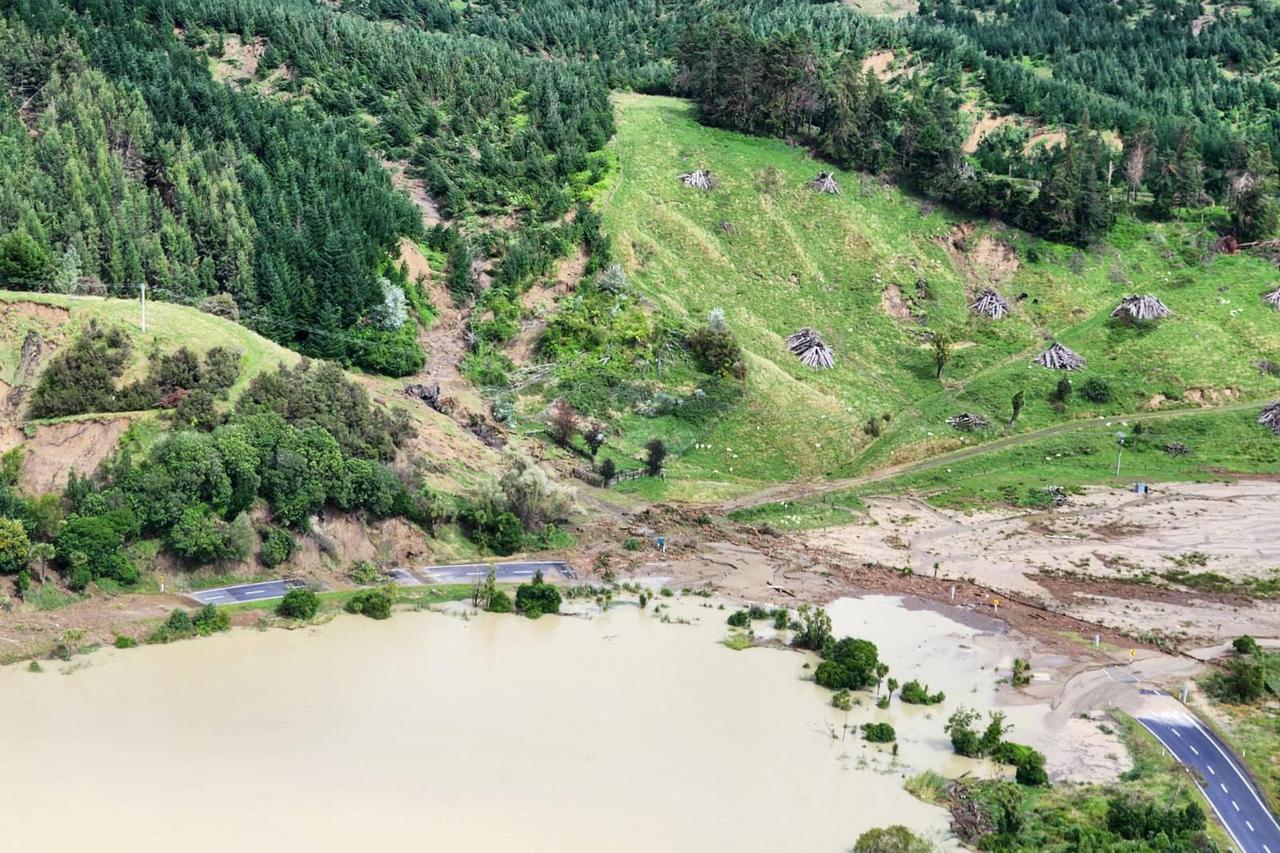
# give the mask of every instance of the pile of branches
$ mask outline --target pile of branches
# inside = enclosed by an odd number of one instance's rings
[[[1060,486],[1054,485],[1046,488],[1045,491],[1048,495],[1052,506],[1058,508],[1065,506],[1068,502],[1068,496],[1064,488]]]
[[[679,176],[680,181],[687,187],[705,190],[711,190],[717,185],[709,169],[697,169],[689,172],[683,173]]]
[[[1170,317],[1172,313],[1159,298],[1151,294],[1139,295],[1126,296],[1113,311],[1111,317],[1135,321],[1150,322]]]
[[[1279,288],[1266,294],[1262,297],[1264,302],[1265,302],[1280,311],[1280,288]]]
[[[824,343],[816,330],[806,327],[788,337],[787,342],[788,348],[806,366],[823,369],[831,369],[834,365],[834,355],[831,349]]]
[[[190,395],[190,391],[183,388],[176,388],[171,392],[161,397],[157,402],[157,407],[169,409],[175,408],[186,398]]]
[[[1276,435],[1280,435],[1280,401],[1275,401],[1264,408],[1258,418],[1258,423],[1268,428]]]
[[[1035,360],[1036,364],[1050,369],[1071,371],[1084,368],[1085,360],[1078,354],[1055,341],[1052,345],[1038,355]]]
[[[954,783],[950,787],[948,804],[952,819],[952,829],[963,841],[974,843],[986,836],[995,832],[997,828],[994,818],[975,795],[977,789],[967,780]]]
[[[990,425],[988,421],[980,416],[969,412],[965,412],[948,418],[947,421],[953,428],[963,431],[969,432],[988,429]]]
[[[1181,457],[1189,455],[1191,451],[1187,445],[1177,442],[1173,442],[1163,446],[1163,450],[1170,456]]]
[[[974,312],[992,319],[1001,319],[1009,313],[1009,305],[999,294],[992,290],[988,289],[980,292],[976,300],[970,305],[970,309]]]
[[[833,174],[822,170],[809,184],[810,188],[817,192],[829,194],[839,194],[840,190]]]

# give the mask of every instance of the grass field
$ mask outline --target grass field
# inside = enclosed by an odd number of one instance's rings
[[[986,223],[966,223],[869,178],[840,172],[841,196],[815,194],[805,185],[823,165],[797,147],[700,126],[691,105],[676,99],[625,94],[616,97],[618,179],[599,203],[619,256],[640,293],[691,326],[720,306],[746,351],[750,372],[744,399],[706,422],[624,415],[624,450],[635,451],[653,434],[663,435],[676,453],[664,482],[638,481],[625,487],[651,497],[718,498],[785,480],[854,474],[1073,419],[1141,412],[1144,407],[1204,406],[1280,395],[1280,381],[1257,370],[1258,359],[1280,360],[1280,316],[1258,298],[1277,278],[1273,266],[1245,255],[1209,257],[1192,246],[1208,232],[1198,223],[1146,224],[1123,218],[1104,247],[1088,251],[1050,244]],[[1050,336],[1085,356],[1088,368],[1072,375],[1075,393],[1057,409],[1047,399],[1062,375],[1030,364]],[[1111,323],[1109,313],[1122,296],[1134,292],[1159,294],[1176,316],[1149,330]],[[818,372],[802,366],[785,348],[785,337],[803,326],[816,327],[836,353],[836,369]],[[976,319],[966,308],[974,290],[993,285],[1014,305],[1011,317],[999,322]],[[927,333],[941,330],[959,342],[940,382],[936,380]],[[951,429],[945,419],[964,410],[981,414],[994,428],[970,437]],[[710,192],[686,189],[677,174],[698,167],[710,168],[719,185]],[[1089,378],[1106,383],[1110,400],[1085,400],[1079,392]],[[1011,397],[1021,389],[1026,402],[1017,424],[1008,428]]]
[[[170,352],[184,345],[200,354],[215,346],[231,347],[243,353],[241,374],[229,394],[234,400],[254,377],[281,364],[293,364],[300,358],[297,354],[240,325],[190,307],[170,303],[149,301],[147,305],[147,331],[141,332],[140,304],[136,301],[96,297],[38,293],[0,291],[0,304],[33,303],[66,309],[69,313],[69,326],[52,317],[7,309],[0,318],[0,379],[12,383],[26,329],[33,329],[45,336],[64,336],[94,319],[105,324],[123,327],[129,331],[134,345],[133,357],[124,379],[136,378],[145,371],[145,356],[152,351]]]

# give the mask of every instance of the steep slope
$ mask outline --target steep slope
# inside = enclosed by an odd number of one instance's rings
[[[697,428],[671,432],[680,457],[671,467],[671,495],[705,497],[746,491],[766,482],[864,470],[877,465],[920,458],[1006,433],[1013,394],[1022,391],[1026,401],[1013,431],[1043,427],[1074,418],[1261,398],[1277,390],[1277,380],[1257,369],[1260,359],[1280,360],[1280,317],[1259,299],[1275,278],[1274,267],[1255,257],[1215,255],[1207,249],[1212,236],[1191,223],[1150,225],[1124,219],[1107,244],[1087,252],[1056,245],[989,223],[964,222],[868,177],[838,173],[841,195],[816,194],[806,184],[825,166],[792,146],[702,127],[687,103],[673,99],[621,94],[616,99],[620,178],[601,203],[606,225],[637,288],[692,324],[721,307],[749,356],[748,393],[739,405]],[[1074,394],[1060,406],[1049,399],[1062,375],[1031,364],[1048,339],[1058,339],[1087,358],[1087,370],[1073,375]],[[1121,297],[1134,292],[1159,294],[1175,316],[1150,328],[1118,325],[1109,316]],[[807,326],[815,327],[835,351],[835,369],[817,372],[800,364],[785,347],[786,336]],[[999,323],[974,317],[967,307],[976,291],[994,287],[1014,308]],[[997,426],[972,436],[951,429],[946,418],[968,410]],[[710,192],[688,189],[676,177],[693,168],[711,168],[718,186]],[[930,337],[937,332],[954,339],[941,381],[937,380]],[[637,414],[627,424],[636,435],[647,429]],[[1091,400],[1078,393],[1092,379]]]

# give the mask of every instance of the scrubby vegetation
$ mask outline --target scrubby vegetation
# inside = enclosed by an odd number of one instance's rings
[[[349,598],[346,604],[347,611],[354,614],[361,614],[376,620],[388,619],[392,614],[393,596],[387,589],[378,588],[362,590]]]
[[[307,620],[312,618],[317,614],[320,604],[319,596],[315,590],[308,588],[297,588],[288,590],[276,608],[277,615],[290,619]]]
[[[537,619],[543,615],[559,613],[562,599],[560,592],[555,586],[544,581],[542,573],[538,571],[531,582],[517,587],[514,605],[516,611],[532,619]]]

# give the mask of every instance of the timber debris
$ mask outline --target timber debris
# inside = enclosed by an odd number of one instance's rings
[[[821,369],[831,369],[834,365],[834,355],[832,351],[822,340],[820,335],[816,330],[806,327],[789,336],[787,340],[788,349],[806,366]]]
[[[992,290],[988,289],[980,292],[970,308],[973,312],[991,319],[1001,319],[1009,313],[1009,305],[999,294]]]
[[[1155,321],[1169,317],[1173,314],[1159,298],[1151,294],[1139,295],[1135,294],[1125,297],[1113,311],[1110,317],[1120,319],[1126,319],[1131,321],[1150,322]]]
[[[717,185],[709,169],[697,169],[689,172],[683,173],[679,176],[680,181],[687,187],[705,190],[711,190]]]
[[[948,418],[947,421],[955,429],[967,432],[987,429],[990,425],[986,419],[973,413],[966,412]]]
[[[1036,357],[1035,363],[1041,366],[1056,370],[1066,370],[1070,371],[1083,369],[1086,361],[1078,354],[1059,343],[1055,342]]]
[[[810,188],[816,192],[830,194],[840,194],[840,190],[837,182],[832,172],[822,171],[809,183]]]
[[[1276,435],[1280,435],[1280,401],[1275,401],[1266,406],[1258,417],[1258,423],[1268,428]]]

